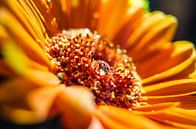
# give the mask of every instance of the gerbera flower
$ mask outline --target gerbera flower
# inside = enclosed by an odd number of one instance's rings
[[[195,49],[192,43],[185,41],[172,41],[177,25],[177,19],[173,16],[164,14],[163,12],[148,12],[147,1],[141,0],[97,0],[93,1],[87,0],[19,0],[15,1],[11,0],[2,0],[0,8],[0,39],[1,61],[0,66],[1,81],[0,92],[0,108],[1,118],[17,124],[34,124],[43,122],[58,116],[64,128],[87,128],[134,129],[142,128],[143,129],[180,128],[196,128],[196,105],[195,101],[196,85],[195,58]]]

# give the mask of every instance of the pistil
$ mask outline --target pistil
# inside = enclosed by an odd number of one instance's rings
[[[52,70],[59,78],[64,83],[68,86],[77,85],[85,86],[89,88],[95,96],[95,100],[97,104],[104,104],[126,108],[130,108],[138,104],[141,100],[142,94],[142,90],[141,81],[139,75],[137,74],[135,65],[133,63],[132,58],[127,55],[125,50],[123,50],[117,47],[114,47],[112,43],[108,41],[105,37],[98,34],[90,32],[88,29],[80,29],[76,30],[71,30],[65,31],[65,30],[58,34],[47,40],[46,45],[46,49],[48,56],[52,63]]]

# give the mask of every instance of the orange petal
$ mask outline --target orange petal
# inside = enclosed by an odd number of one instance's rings
[[[138,128],[145,129],[160,129],[161,127],[156,123],[142,116],[138,115],[135,114],[128,110],[120,108],[107,106],[100,106],[96,114],[98,118],[101,121],[105,128],[112,129],[131,129],[129,128],[136,129],[140,129]]]
[[[20,46],[30,58],[39,63],[44,65],[48,66],[50,65],[49,60],[46,55],[44,51],[43,50],[27,32],[24,27],[21,26],[21,25],[15,18],[7,9],[3,8],[1,8],[0,18],[0,22],[6,29],[9,33],[10,36],[14,39],[18,46]],[[18,33],[18,30],[20,30],[20,33]]]
[[[143,56],[152,51],[158,48],[161,48],[163,45],[164,44],[170,41],[173,37],[176,27],[177,21],[175,17],[168,15],[169,16],[164,16],[164,14],[158,13],[157,14],[155,13],[154,15],[150,16],[149,17],[151,23],[148,23],[149,21],[146,23],[144,22],[141,26],[144,24],[147,30],[143,30],[139,31],[141,34],[141,36],[139,37],[137,42],[136,40],[134,46],[129,49],[129,54],[132,55],[135,61],[139,60]],[[156,18],[155,16],[159,16],[161,18]],[[148,24],[153,24],[150,26],[148,26]],[[131,35],[135,36],[134,33]],[[146,31],[147,32],[142,32],[144,31]],[[143,33],[145,34],[142,35],[142,33]],[[138,30],[140,28],[139,26]],[[155,19],[152,18],[154,17]],[[151,18],[153,19],[150,19]]]
[[[173,123],[177,123],[191,126],[193,127],[194,125],[196,128],[196,114],[195,110],[189,110],[177,108],[170,108],[165,110],[154,112],[142,114],[154,120],[158,121],[168,124],[172,123],[171,124],[174,126],[176,125]]]
[[[27,102],[29,103],[28,107],[14,106],[8,105],[2,105],[1,112],[3,116],[4,117],[18,124],[33,124],[45,121],[46,120],[50,109],[54,99],[56,96],[61,90],[61,88],[57,87],[50,87],[46,88],[36,89],[28,92],[27,95],[27,96],[22,96],[26,98],[27,97]]]
[[[146,86],[144,88],[145,93],[146,91],[145,95],[153,96],[155,95],[156,97],[156,95],[160,96],[169,95],[175,95],[189,93],[195,91],[196,91],[196,79],[180,79],[182,80],[177,80],[165,82],[152,85]]]
[[[0,104],[4,104],[19,105],[20,105],[22,102],[24,106],[25,103],[25,97],[29,91],[38,87],[37,85],[34,85],[28,81],[23,78],[17,78],[13,79],[12,77],[12,80],[10,80],[1,84],[0,87]],[[13,103],[14,102],[16,103]]]
[[[14,71],[13,73],[12,69],[9,68],[5,62],[5,60],[4,62],[1,58],[0,60],[0,74],[3,78],[4,77],[10,76],[8,77],[13,76],[14,76]]]
[[[181,103],[175,102],[167,102],[165,103],[161,103],[150,105],[143,106],[133,107],[133,110],[145,112],[150,112],[158,110],[162,110],[168,108],[175,107],[179,105]]]
[[[148,99],[148,103],[150,104],[154,104],[168,102],[180,102],[181,105],[180,106],[184,108],[191,109],[196,109],[196,96],[195,98],[196,91],[193,91],[193,92],[185,94],[174,95],[162,96],[146,96]]]
[[[127,14],[127,19],[123,20],[125,21],[120,21],[123,22],[119,25],[115,27],[118,27],[116,31],[110,31],[110,33],[112,40],[115,44],[118,44],[122,46],[120,47],[127,49],[128,47],[128,40],[130,36],[130,34],[131,36],[133,32],[141,23],[141,21],[143,17],[144,13],[144,9],[139,7],[130,7]]]
[[[128,24],[130,24],[137,21],[139,18],[137,17],[138,19],[132,19],[135,17],[135,13],[142,8],[143,7],[141,7],[134,5],[129,1],[115,0],[117,1],[110,0],[106,1],[102,1],[100,8],[100,16],[97,27],[98,32],[102,34],[103,35],[107,35],[110,40],[112,40],[117,33],[124,25],[128,23],[128,21],[132,21],[132,22]],[[111,12],[111,9],[113,13],[109,13]],[[105,26],[106,25],[108,26]]]
[[[90,125],[89,125],[88,129],[104,129],[104,128],[101,123],[97,118],[93,118]]]
[[[183,129],[195,129],[196,127],[195,125],[191,125],[187,124],[178,123],[171,121],[167,121],[166,119],[165,123],[168,123],[166,124],[171,125],[178,128]]]
[[[186,41],[177,41],[179,42],[175,42],[173,48],[169,48],[169,49],[159,53],[159,54],[145,62],[143,62],[143,64],[138,70],[143,79],[143,81],[142,79],[143,84],[151,83],[157,81],[162,80],[175,75],[183,71],[186,71],[186,68],[195,63],[195,50],[193,44]]]
[[[52,104],[53,104],[55,99],[58,94],[60,94],[65,86],[63,85],[58,85],[60,86],[51,87],[47,87],[41,88],[31,91],[28,95],[28,96],[27,100],[32,110],[35,111],[36,115],[38,116],[41,121],[46,120],[47,116],[48,116],[49,112],[51,109]]]
[[[7,42],[4,46],[4,51],[3,53],[5,57],[4,57],[6,62],[8,66],[14,70],[14,72],[35,83],[41,85],[57,85],[61,82],[60,81],[53,73],[49,72],[47,68],[43,66],[36,63],[35,63],[31,60],[12,42]]]
[[[0,27],[0,41],[2,41],[8,38],[8,35],[5,29],[1,24]],[[0,44],[1,46],[1,42]]]
[[[58,102],[57,104],[61,111],[63,112],[63,116],[61,121],[65,128],[74,129],[86,129],[90,124],[94,110],[95,110],[95,106],[92,94],[89,90],[88,88],[77,86],[70,86],[72,87],[67,87],[61,94],[58,98]]]
[[[16,15],[21,24],[22,24],[35,40],[39,40],[40,45],[44,46],[43,45],[45,40],[46,32],[46,31],[41,21],[39,15],[35,12],[37,11],[35,6],[29,1],[23,2],[25,1],[19,0],[20,1],[5,0],[4,3],[12,12],[12,13]]]
[[[165,18],[165,15],[161,12],[152,12],[154,13],[145,14],[140,24],[141,25],[137,27],[130,36],[128,42],[128,49],[132,46],[137,45],[138,41],[151,29],[158,23],[163,19]]]
[[[53,35],[59,32],[59,30],[64,29],[68,27],[68,15],[69,9],[68,4],[69,6],[69,0],[57,0],[59,1],[53,0],[49,0],[51,1],[46,0],[36,1],[38,0],[33,0],[32,3],[34,6],[35,9],[36,7],[37,12],[41,18],[41,19],[44,24],[46,29],[49,34],[49,35]]]

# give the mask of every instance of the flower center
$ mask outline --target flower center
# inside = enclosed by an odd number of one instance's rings
[[[114,47],[112,43],[106,40],[106,38],[95,33],[90,32],[88,29],[79,29],[73,30],[63,31],[55,36],[47,40],[46,45],[46,51],[48,54],[48,56],[52,63],[52,72],[54,72],[67,86],[76,85],[86,86],[91,90],[95,97],[96,104],[106,104],[119,107],[130,108],[134,106],[140,102],[141,98],[141,92],[142,90],[141,81],[136,71],[136,68],[132,61],[132,58],[127,55],[125,50],[123,50],[117,47]]]

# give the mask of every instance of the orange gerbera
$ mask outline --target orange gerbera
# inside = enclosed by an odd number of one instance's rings
[[[138,129],[185,128],[187,129],[196,128],[196,100],[195,96],[196,92],[195,51],[193,44],[187,41],[181,41],[171,42],[177,26],[177,21],[175,17],[159,12],[148,12],[147,0],[36,0],[2,0],[0,6],[0,48],[1,52],[0,69],[1,80],[0,93],[0,108],[1,118],[17,124],[35,124],[44,122],[59,115],[62,128],[83,129],[81,128],[98,129],[104,128],[113,129]]]

